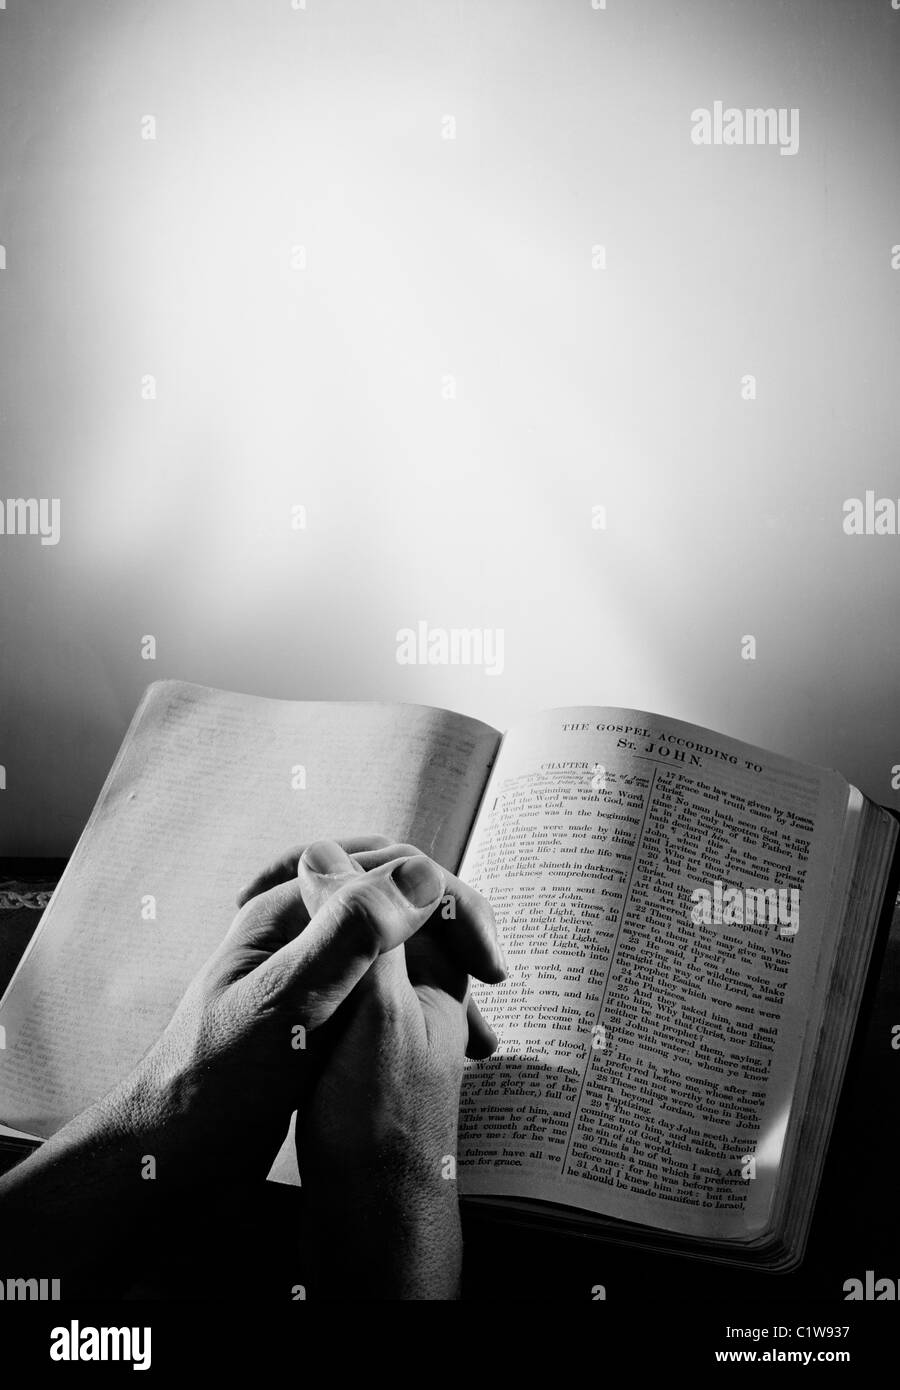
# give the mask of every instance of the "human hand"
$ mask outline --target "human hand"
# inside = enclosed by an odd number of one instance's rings
[[[306,1197],[316,1290],[320,1296],[389,1297],[455,1297],[461,1268],[461,1242],[456,1185],[456,1125],[465,1046],[474,1029],[466,1019],[469,978],[453,948],[444,913],[437,914],[404,944],[378,956],[328,1026],[328,1059],[297,1123],[298,1158]],[[261,876],[258,886],[295,872],[309,913],[322,911],[332,895],[366,871],[373,872],[402,856],[416,853],[414,846],[386,844],[350,857],[340,845],[323,841]],[[482,934],[493,938],[493,915],[478,893],[455,880],[442,901],[481,925]],[[481,1037],[477,1056],[494,1049]]]
[[[416,854],[355,875],[309,913],[293,866],[294,881],[274,884],[248,899],[218,950],[195,978],[165,1032],[134,1071],[117,1088],[70,1121],[33,1154],[0,1179],[4,1248],[9,1258],[37,1258],[79,1278],[100,1231],[122,1239],[144,1211],[149,1192],[173,1184],[204,1189],[210,1181],[264,1177],[286,1131],[290,1115],[314,1084],[327,1051],[322,1045],[337,1009],[380,957],[391,953],[434,916],[442,894],[418,907],[411,883],[423,873],[443,890],[453,879],[431,862]],[[485,980],[501,979],[505,970],[493,934],[478,915],[463,911],[442,926],[442,940],[462,972],[468,969]],[[372,838],[346,843],[364,854],[385,843]],[[155,1160],[154,1183],[142,1182],[150,1156]]]
[[[382,861],[368,873],[361,868],[328,894],[309,891],[309,865],[303,878],[279,883],[247,898],[220,946],[192,982],[165,1031],[133,1074],[103,1102],[101,1120],[121,1133],[140,1135],[142,1148],[185,1178],[208,1169],[212,1161],[219,1176],[265,1177],[294,1112],[304,1102],[324,1060],[321,1030],[379,956],[403,944],[434,916],[449,876],[432,861],[412,851]],[[444,933],[457,960],[485,980],[502,978],[502,959],[490,926],[479,915],[461,911]],[[379,853],[380,836],[346,842],[350,851]],[[316,904],[310,912],[303,896]]]
[[[507,974],[505,957],[497,939],[492,911],[484,898],[446,870],[445,894],[441,904],[440,920],[455,920],[457,912],[462,916],[462,931],[443,931],[444,949],[465,965],[465,951],[475,951],[472,973],[488,982],[496,983]],[[423,854],[418,848],[409,844],[393,842],[386,836],[373,835],[337,842],[361,869],[368,870],[398,857]],[[244,907],[253,897],[297,878],[299,864],[308,844],[298,844],[281,854],[242,889],[237,898],[238,907]],[[481,1014],[475,1001],[469,996],[466,1010],[468,1030],[466,1053],[472,1059],[484,1059],[493,1054],[498,1044],[496,1036]],[[478,963],[481,959],[480,940],[489,944],[489,965],[493,962],[493,971],[488,975],[478,975]],[[434,938],[440,928],[436,911],[419,944]],[[445,904],[452,906],[452,915],[445,910]]]

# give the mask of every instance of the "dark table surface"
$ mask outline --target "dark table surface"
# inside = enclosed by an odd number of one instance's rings
[[[592,1299],[593,1286],[603,1284],[608,1298],[627,1304],[693,1299],[740,1305],[757,1301],[843,1299],[843,1283],[872,1269],[877,1277],[900,1279],[900,1207],[895,1192],[900,1086],[900,1052],[892,1047],[892,1028],[900,1023],[900,911],[897,907],[882,931],[855,1040],[804,1263],[796,1273],[775,1275],[623,1246],[607,1240],[515,1226],[463,1206],[466,1241],[465,1296],[475,1298]],[[222,1268],[253,1270],[254,1287],[260,1295],[278,1297],[303,1277],[284,1234],[300,1213],[301,1193],[270,1182],[249,1193],[211,1192],[208,1204],[161,1216],[153,1247],[146,1249],[125,1284],[163,1296],[216,1298],[221,1291]],[[0,994],[41,917],[39,910],[20,907],[0,912]],[[45,882],[58,879],[65,861],[0,859],[0,881]]]

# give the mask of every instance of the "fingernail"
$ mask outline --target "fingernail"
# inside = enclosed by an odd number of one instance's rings
[[[303,863],[312,872],[320,875],[324,875],[353,872],[353,868],[349,857],[339,844],[333,841],[323,840],[310,845],[303,854]]]
[[[405,860],[393,871],[392,879],[401,892],[413,906],[421,908],[434,901],[443,891],[443,877],[435,864],[425,856],[415,856]]]

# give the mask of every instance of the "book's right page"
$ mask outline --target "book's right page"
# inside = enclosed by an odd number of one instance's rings
[[[754,1239],[767,1229],[807,1028],[818,1016],[840,923],[840,883],[851,870],[844,831],[850,789],[842,778],[674,720],[621,709],[576,708],[544,712],[513,728],[503,740],[460,871],[493,905],[512,971],[503,986],[475,988],[475,996],[501,1041],[497,1055],[467,1068],[460,1119],[460,1184],[465,1195],[539,1199],[703,1239]]]

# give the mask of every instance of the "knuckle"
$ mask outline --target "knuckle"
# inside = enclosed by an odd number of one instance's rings
[[[374,966],[369,991],[370,1006],[377,1015],[379,1024],[398,1036],[405,1034],[408,1022],[408,1016],[404,998],[399,986],[399,982],[391,972],[379,970]]]
[[[351,941],[353,948],[373,958],[391,944],[397,923],[397,907],[383,891],[378,881],[367,876],[354,879],[328,901],[326,911],[330,911],[337,930]]]
[[[263,1015],[274,1007],[286,993],[292,981],[292,973],[282,960],[273,957],[268,960],[263,968],[252,973],[239,982],[238,997],[250,1016]]]

